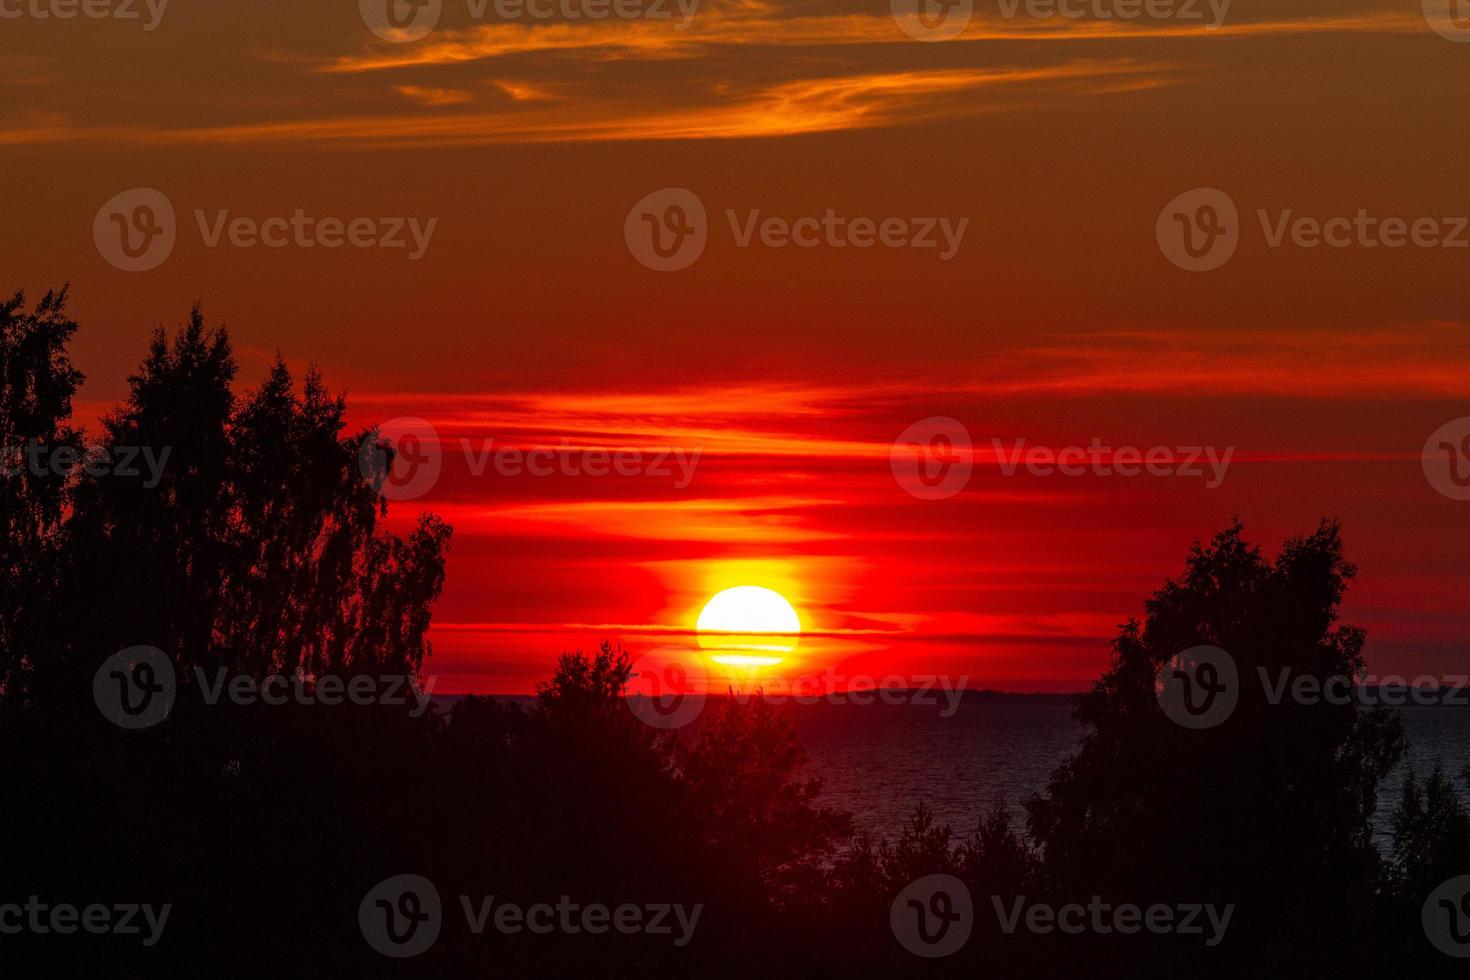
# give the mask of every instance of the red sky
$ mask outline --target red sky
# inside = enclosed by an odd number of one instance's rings
[[[453,1],[430,37],[401,45],[376,39],[351,3],[173,3],[152,32],[120,21],[0,21],[0,266],[4,290],[71,284],[86,416],[118,399],[155,323],[177,324],[194,301],[230,328],[250,383],[277,350],[347,391],[355,424],[419,415],[445,439],[444,474],[426,497],[393,507],[399,520],[432,508],[457,528],[430,663],[442,690],[529,691],[563,649],[619,637],[636,650],[677,641],[714,589],[765,584],[789,596],[810,631],[789,668],[876,674],[966,673],[972,686],[1075,691],[1106,665],[1110,635],[1182,561],[1189,546],[1239,516],[1267,549],[1337,516],[1360,572],[1346,615],[1370,630],[1370,664],[1378,673],[1453,673],[1465,666],[1468,504],[1435,492],[1420,464],[1428,434],[1470,412],[1470,248],[1270,248],[1256,215],[1470,216],[1457,111],[1470,89],[1470,49],[1431,31],[1418,3],[1235,2],[1219,31],[1174,21],[1006,20],[984,2],[960,38],[933,44],[909,39],[882,4],[703,2],[685,32],[667,22],[479,23]],[[723,213],[818,217],[830,208],[845,216],[969,218],[961,249],[949,262],[923,249],[737,247]],[[410,262],[403,250],[206,247],[193,212],[264,218],[301,209],[313,216],[437,218],[427,254]],[[1225,481],[1209,490],[1204,478],[1004,475],[989,454],[992,438],[1041,446],[1235,447]],[[471,476],[459,440],[699,451],[694,477]],[[710,244],[691,268],[664,274],[640,266],[623,241],[624,217],[639,198],[666,186],[693,190],[711,216]],[[968,489],[946,500],[920,501],[895,483],[888,455],[898,433],[932,415],[960,419],[981,451]],[[177,247],[158,269],[130,274],[109,266],[92,242],[92,220],[112,195],[136,186],[162,190],[180,217]],[[1241,245],[1222,269],[1192,274],[1169,263],[1154,237],[1161,207],[1196,186],[1224,189],[1240,208]]]

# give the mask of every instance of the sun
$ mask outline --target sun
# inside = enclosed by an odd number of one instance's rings
[[[720,591],[706,603],[697,620],[698,642],[716,663],[744,666],[774,665],[780,662],[795,649],[802,626],[795,609],[787,599],[773,590],[756,586],[740,586]]]

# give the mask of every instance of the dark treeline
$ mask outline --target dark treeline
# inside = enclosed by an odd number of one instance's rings
[[[378,679],[418,675],[425,669],[431,608],[443,584],[451,530],[432,514],[393,534],[357,433],[345,432],[344,404],[314,371],[297,381],[280,361],[256,391],[239,395],[227,333],[207,328],[197,311],[172,337],[159,330],[93,451],[145,446],[170,453],[159,478],[78,466],[60,474],[26,465],[23,448],[84,450],[70,407],[81,378],[66,356],[74,331],[63,293],[0,303],[0,521],[0,902],[171,903],[166,933],[154,947],[118,935],[0,935],[0,959],[11,976],[636,976],[1295,977],[1460,975],[1465,967],[1428,944],[1419,918],[1426,896],[1444,880],[1470,872],[1470,824],[1447,774],[1409,780],[1398,802],[1393,853],[1381,856],[1371,840],[1377,786],[1405,750],[1397,715],[1352,704],[1271,704],[1248,686],[1228,722],[1185,732],[1159,710],[1154,676],[1179,649],[1210,643],[1232,651],[1243,674],[1260,667],[1325,677],[1364,674],[1364,633],[1336,618],[1353,571],[1331,522],[1266,558],[1234,525],[1189,553],[1183,574],[1147,600],[1144,619],[1120,628],[1110,669],[1077,704],[1085,738],[1015,827],[1004,804],[959,829],[936,825],[922,805],[890,841],[855,836],[848,817],[825,807],[788,723],[762,700],[717,699],[695,734],[680,738],[643,725],[623,703],[630,661],[617,647],[564,656],[532,706],[467,696],[446,713],[396,705],[207,705],[193,668],[259,681],[274,673]],[[1235,904],[1228,935],[1212,949],[1199,936],[1003,934],[991,903],[1033,900]],[[702,905],[693,941],[677,947],[669,936],[472,934],[460,895],[517,902]],[[389,960],[370,948],[358,926],[358,905],[378,881],[407,872],[433,880],[443,900],[443,929],[432,948],[414,959]],[[890,929],[890,905],[911,881],[940,872],[960,878],[975,898],[975,933],[957,954],[929,961],[903,950]],[[125,731],[98,711],[93,678],[114,653],[143,644],[161,649],[177,668],[178,696],[162,724]],[[380,478],[392,452],[368,453]]]

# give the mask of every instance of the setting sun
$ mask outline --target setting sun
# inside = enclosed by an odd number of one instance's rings
[[[696,622],[700,646],[711,653],[711,659],[720,664],[756,666],[776,664],[794,650],[801,630],[800,620],[793,606],[778,592],[758,586],[739,586],[719,592],[706,603]]]

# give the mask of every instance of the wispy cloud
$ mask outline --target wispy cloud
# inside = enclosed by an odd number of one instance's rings
[[[742,90],[734,86],[701,104],[661,109],[635,99],[623,102],[584,98],[547,100],[545,92],[532,86],[503,88],[525,106],[486,112],[424,115],[373,115],[180,128],[72,127],[57,123],[0,134],[0,142],[51,142],[70,139],[133,143],[256,143],[483,144],[769,137],[894,126],[921,121],[1013,108],[1027,99],[1066,93],[1085,96],[1166,85],[1165,65],[1120,60],[1078,62],[1039,68],[952,69],[872,73],[802,79]],[[453,104],[450,91],[401,86],[398,92],[433,105]],[[961,97],[983,91],[995,92],[993,101]]]
[[[326,73],[359,73],[435,65],[457,65],[518,55],[549,52],[598,59],[674,59],[700,57],[717,47],[816,47],[914,44],[887,15],[774,16],[769,6],[750,9],[724,7],[703,11],[687,30],[677,30],[667,21],[586,22],[531,25],[516,23],[485,24],[412,45],[376,45],[362,53],[336,57],[314,69]],[[1332,16],[1306,17],[1230,23],[1206,30],[1198,22],[1097,19],[976,17],[952,43],[1011,41],[1093,41],[1167,39],[1215,39],[1333,33],[1423,33],[1425,26],[1422,16],[1403,10]]]
[[[471,101],[472,97],[471,93],[462,90],[443,88],[432,88],[413,85],[399,85],[394,87],[398,93],[412,100],[428,106],[437,106],[460,105]]]

